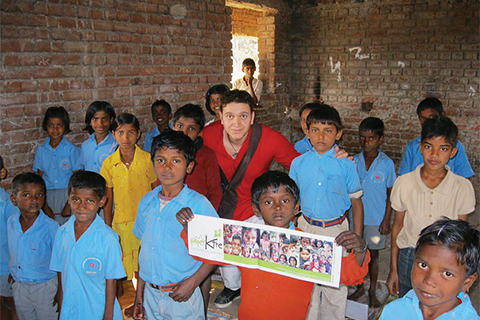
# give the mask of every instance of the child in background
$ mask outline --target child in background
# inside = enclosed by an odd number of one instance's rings
[[[112,228],[119,235],[123,253],[123,261],[128,281],[135,277],[138,270],[138,253],[140,242],[133,234],[133,229],[139,202],[144,195],[153,189],[156,183],[156,179],[150,155],[137,146],[136,143],[141,134],[139,122],[135,116],[124,112],[117,117],[118,125],[113,133],[113,135],[119,146],[113,154],[104,160],[100,173],[106,179],[106,194],[107,200],[104,206],[105,223]],[[122,282],[118,281],[119,296],[124,292]],[[113,204],[115,204],[114,214],[112,210]]]
[[[171,107],[169,103],[164,100],[158,100],[153,103],[151,107],[152,117],[153,120],[156,125],[155,129],[147,133],[145,139],[143,149],[144,151],[149,152],[151,151],[152,140],[162,132],[169,127],[170,127],[169,122],[172,117]]]
[[[340,139],[343,131],[340,117],[337,110],[327,105],[319,105],[307,116],[307,135],[314,149],[305,153],[292,161],[290,175],[296,182],[300,189],[303,217],[298,218],[298,225],[303,231],[315,234],[334,237],[344,231],[348,230],[348,223],[345,219],[347,210],[352,206],[352,211],[354,230],[357,235],[361,236],[363,231],[363,206],[361,198],[363,193],[354,162],[345,158],[336,159],[333,147],[336,140]],[[345,285],[338,288],[316,285],[312,293],[312,301],[309,313],[309,318],[344,319],[348,289]],[[325,251],[327,251],[327,247],[324,243]]]
[[[254,74],[256,70],[256,68],[254,60],[250,58],[245,58],[242,63],[242,72],[244,72],[244,77],[236,80],[233,85],[233,89],[243,90],[248,92],[253,99],[254,105],[258,105],[259,103],[263,88],[263,82],[260,80],[254,78]]]
[[[59,226],[58,222],[46,216],[42,210],[45,200],[46,186],[44,180],[38,175],[34,173],[24,173],[16,176],[12,182],[12,193],[10,197],[13,204],[18,207],[19,211],[10,217],[7,222],[8,241],[10,260],[9,264],[10,274],[14,281],[12,287],[16,311],[19,319],[56,320],[58,316],[56,303],[58,284],[57,274],[49,269],[54,239]]]
[[[118,145],[114,138],[112,133],[115,129],[116,124],[115,121],[116,115],[113,106],[109,103],[105,101],[94,101],[88,108],[86,113],[85,120],[86,127],[83,129],[89,132],[90,138],[83,142],[81,147],[84,170],[99,173],[104,160],[114,152]]]
[[[140,203],[134,229],[134,233],[142,244],[139,260],[139,279],[136,298],[134,315],[135,319],[141,319],[145,317],[149,319],[205,319],[205,312],[202,296],[198,287],[213,270],[213,266],[197,261],[190,256],[181,236],[182,226],[176,219],[176,214],[179,210],[189,208],[195,213],[214,217],[218,217],[214,208],[204,196],[190,189],[184,183],[185,176],[194,168],[195,147],[193,141],[182,133],[173,131],[166,131],[153,140],[151,153],[155,166],[155,173],[162,184],[143,197]]]
[[[62,287],[61,296],[59,300],[61,309],[60,319],[123,319],[119,303],[115,297],[117,279],[125,277],[125,271],[122,264],[122,253],[117,234],[109,227],[96,214],[106,201],[105,195],[106,183],[104,178],[97,173],[86,171],[80,171],[71,176],[68,187],[69,201],[74,216],[58,230],[53,249],[50,270],[57,271]]]
[[[404,152],[398,172],[399,176],[413,171],[421,164],[423,164],[423,158],[419,148],[421,140],[421,137],[417,137],[409,142]],[[455,146],[457,150],[457,154],[448,160],[447,164],[452,172],[465,178],[469,178],[475,174],[471,167],[465,152],[465,148],[461,142],[457,141]],[[417,114],[422,127],[427,119],[442,116],[444,115],[444,110],[441,101],[436,98],[431,97],[425,99],[420,102],[417,108]]]
[[[390,222],[391,214],[390,193],[396,178],[394,162],[387,155],[378,149],[384,140],[384,122],[378,118],[370,117],[365,119],[360,123],[359,130],[359,136],[360,144],[363,150],[360,154],[357,154],[354,158],[364,194],[363,193],[362,201],[364,208],[364,224],[363,237],[366,241],[371,254],[371,260],[369,265],[370,287],[368,292],[369,298],[369,306],[373,308],[381,307],[375,293],[379,270],[378,258],[379,256],[379,250],[384,249],[386,244],[386,235],[390,233]],[[347,298],[351,300],[356,300],[362,296],[366,292],[362,283],[353,294]]]
[[[189,188],[205,196],[212,204],[217,211],[222,197],[222,190],[220,187],[221,181],[218,163],[214,151],[208,147],[204,145],[202,137],[199,136],[204,127],[205,117],[200,105],[188,104],[176,110],[173,120],[173,130],[177,131],[181,131],[189,137],[194,142],[196,150],[195,159],[195,165],[192,172],[186,176],[185,181]]]
[[[207,126],[213,123],[219,123],[220,118],[221,106],[221,98],[225,92],[231,91],[225,84],[223,84],[213,86],[207,91],[206,96],[206,101],[205,106],[208,112],[215,117],[211,120],[204,125]]]
[[[391,205],[395,212],[395,218],[392,230],[390,272],[387,281],[390,294],[404,296],[411,288],[411,270],[414,263],[414,248],[421,230],[438,219],[442,213],[453,219],[467,220],[467,215],[475,211],[475,194],[471,183],[466,179],[453,173],[447,165],[449,159],[453,158],[457,151],[456,147],[458,130],[454,123],[446,116],[426,120],[422,128],[420,148],[424,160],[424,164],[417,167],[414,171],[399,177],[393,187],[391,197]]]
[[[44,210],[47,215],[53,218],[62,225],[68,220],[71,214],[68,202],[67,188],[69,179],[73,173],[82,169],[81,158],[81,150],[63,136],[70,132],[70,120],[67,111],[62,107],[50,107],[46,111],[42,126],[44,130],[48,133],[49,137],[45,142],[38,147],[35,157],[33,168],[45,181],[47,189],[47,195]]]
[[[308,311],[313,283],[275,274],[257,269],[241,268],[242,280],[241,302],[238,312],[238,319],[287,319],[291,320],[300,319],[304,320]],[[292,219],[299,209],[299,191],[294,181],[285,173],[277,171],[269,171],[255,180],[252,186],[252,206],[256,215],[263,218],[266,225],[294,230]],[[352,252],[348,257],[343,259],[341,281],[348,284],[361,282],[366,274],[369,257],[368,251],[363,251],[357,254]],[[336,238],[338,245],[343,245],[348,249],[361,249],[365,247],[363,239],[350,231],[345,231]],[[194,218],[191,212],[186,215],[184,211],[177,214],[177,219],[186,226],[187,222]],[[294,266],[298,263],[294,257],[289,257],[290,266]],[[285,294],[286,287],[295,294]]]
[[[305,136],[302,140],[297,141],[294,146],[295,150],[300,153],[303,154],[308,151],[313,150],[313,147],[307,135],[308,131],[307,124],[307,118],[311,111],[320,105],[317,103],[309,103],[307,104],[306,104],[300,109],[299,114],[301,120],[300,124],[301,124],[302,131],[304,132]]]
[[[480,318],[471,303],[468,293],[472,285],[478,277],[479,271],[480,243],[480,232],[472,227],[465,221],[443,218],[422,230],[415,248],[415,261],[412,271],[412,289],[403,298],[395,300],[384,307],[380,320],[399,319],[409,319],[413,320],[430,319],[462,319],[475,320]]]
[[[12,287],[8,280],[8,277],[10,273],[9,268],[9,259],[7,258],[9,255],[7,229],[7,221],[10,216],[17,213],[18,209],[13,205],[10,199],[10,195],[0,186],[0,258],[0,283],[0,319],[11,319],[16,320],[17,318],[14,304]],[[6,168],[4,166],[3,159],[0,155],[0,181],[6,178],[7,174]]]

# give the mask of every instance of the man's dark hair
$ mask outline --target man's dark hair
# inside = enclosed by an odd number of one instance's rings
[[[259,209],[259,199],[261,195],[269,190],[276,192],[282,184],[285,190],[293,196],[294,200],[294,206],[298,203],[300,199],[300,192],[298,187],[294,180],[285,173],[280,171],[268,171],[259,177],[253,182],[251,190],[252,202]]]
[[[227,104],[232,103],[245,103],[249,105],[251,113],[254,109],[254,103],[252,98],[248,92],[247,91],[239,90],[235,89],[224,93],[221,99],[221,107],[222,111]]]
[[[159,135],[153,139],[151,153],[152,161],[155,161],[155,156],[157,151],[163,148],[168,148],[172,149],[177,150],[183,153],[187,161],[187,165],[194,161],[196,150],[194,143],[189,137],[182,132],[178,131],[174,131],[170,129],[167,129]]]
[[[428,139],[439,137],[444,137],[454,148],[457,143],[458,129],[456,125],[447,117],[441,116],[437,118],[427,119],[422,126],[421,139],[422,142]]]
[[[361,122],[359,126],[359,131],[370,131],[376,134],[381,137],[384,135],[384,124],[382,120],[378,118],[374,117],[368,117]]]
[[[307,128],[310,128],[311,123],[333,124],[336,128],[337,132],[342,130],[342,125],[340,116],[337,110],[331,106],[323,104],[320,104],[311,111],[307,118]]]
[[[72,175],[69,181],[68,188],[68,194],[69,196],[73,188],[93,190],[98,196],[101,200],[105,196],[106,188],[106,182],[104,178],[99,174],[94,172],[88,171],[78,171]]]

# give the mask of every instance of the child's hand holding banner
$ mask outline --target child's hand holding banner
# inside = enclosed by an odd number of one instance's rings
[[[340,281],[342,254],[342,247],[335,245],[333,237],[325,237],[288,229],[224,219],[196,215],[194,219],[188,223],[188,242],[190,254],[196,256],[210,260],[251,268],[257,268],[262,270],[306,281],[334,287],[338,287]]]

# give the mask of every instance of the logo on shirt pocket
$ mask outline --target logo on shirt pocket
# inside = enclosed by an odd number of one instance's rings
[[[85,272],[88,276],[95,276],[101,272],[102,270],[102,263],[99,259],[90,257],[84,260],[82,267]]]
[[[384,180],[384,174],[382,173],[383,172],[378,171],[374,172],[371,176],[371,180],[376,183],[382,183]]]
[[[66,160],[68,159],[63,159],[60,163],[60,168],[63,170],[69,170],[71,169],[71,165],[70,161]]]

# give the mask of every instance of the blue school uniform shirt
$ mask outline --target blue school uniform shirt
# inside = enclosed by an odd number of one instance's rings
[[[98,216],[76,242],[74,229],[75,215],[67,223],[60,227],[55,238],[50,269],[62,273],[63,302],[60,319],[80,320],[91,319],[102,319],[104,314],[106,293],[106,279],[119,279],[126,276],[122,261],[122,253],[118,235]],[[115,297],[114,318],[119,320],[123,319],[119,303]]]
[[[147,152],[151,152],[151,147],[153,139],[157,136],[160,135],[160,132],[157,126],[155,129],[147,133],[144,143],[143,150]],[[171,130],[172,128],[172,127],[169,123],[168,126]]]
[[[0,258],[0,276],[10,275],[9,264],[9,254],[8,243],[7,226],[7,222],[8,218],[14,214],[19,213],[18,207],[13,205],[10,199],[10,195],[4,189],[0,187]]]
[[[387,188],[391,188],[396,180],[395,167],[393,161],[384,153],[380,151],[367,172],[365,163],[364,152],[359,153],[354,158],[358,175],[359,176],[363,192],[362,200],[364,208],[364,225],[368,225],[377,226],[381,224],[385,215],[387,196]]]
[[[380,320],[394,320],[398,319],[423,320],[423,316],[419,306],[419,300],[412,288],[403,298],[401,298],[393,301],[386,305],[383,310],[381,315]],[[435,320],[450,320],[454,319],[475,320],[479,320],[480,318],[471,303],[469,296],[462,291],[456,296],[462,302],[452,310],[443,314]]]
[[[89,139],[85,140],[82,144],[81,148],[82,158],[82,162],[84,170],[99,173],[104,160],[112,154],[114,153],[118,145],[110,131],[106,138],[97,145],[97,144],[94,132]]]
[[[64,137],[63,137],[60,143],[54,151],[50,145],[50,137],[42,144],[38,148],[36,153],[33,167],[33,171],[37,171],[40,170],[44,172],[43,177],[45,181],[47,189],[63,189],[68,187],[69,180],[74,171],[82,170],[81,157],[81,150],[71,142]]]
[[[50,270],[50,263],[55,236],[59,226],[58,222],[48,217],[40,210],[39,214],[30,228],[24,233],[21,228],[19,211],[8,219],[7,223],[9,251],[10,257],[9,266],[10,272],[15,281],[41,283],[49,280],[56,276],[56,272]]]
[[[353,198],[359,198],[362,194],[362,190],[354,162],[346,158],[338,159],[335,158],[335,151],[333,148],[324,154],[320,154],[314,150],[309,151],[293,160],[290,171],[290,176],[297,184],[300,190],[300,202],[303,214],[309,218],[325,220],[332,219],[342,216],[351,206],[350,196]]]
[[[295,143],[294,147],[296,151],[302,154],[306,153],[306,152],[314,149],[310,141],[306,135],[304,138]]]
[[[417,137],[409,142],[404,152],[398,172],[399,175],[403,175],[410,172],[414,171],[419,165],[424,163],[422,155],[419,148],[421,140],[421,137]],[[456,145],[457,149],[457,154],[446,163],[450,168],[452,172],[465,178],[468,178],[474,175],[474,172],[471,167],[465,152],[464,147],[458,140]]]
[[[139,255],[139,275],[146,282],[162,286],[179,282],[193,275],[203,264],[190,256],[183,240],[180,236],[183,227],[177,220],[175,215],[182,207],[189,207],[194,214],[216,217],[218,216],[213,206],[204,196],[190,189],[185,184],[180,193],[166,204],[160,213],[160,200],[159,196],[162,186],[157,187],[145,195],[139,203],[138,212],[133,230],[134,235],[141,240],[141,249]]]

